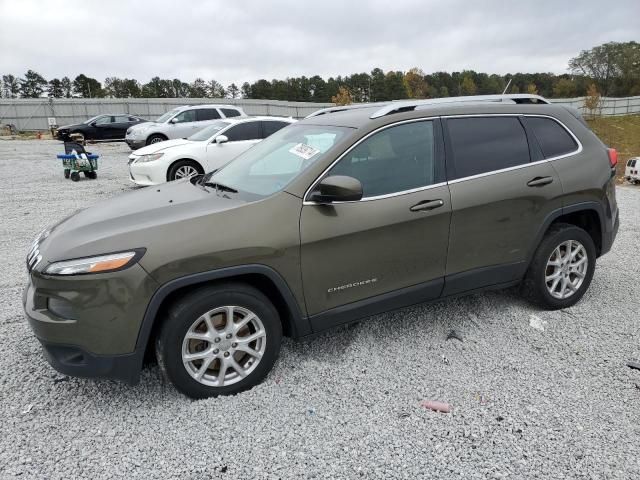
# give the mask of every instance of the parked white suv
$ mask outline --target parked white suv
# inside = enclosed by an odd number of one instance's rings
[[[130,180],[140,186],[153,185],[208,172],[221,168],[243,152],[270,135],[294,122],[293,118],[265,117],[241,117],[217,120],[205,128],[186,139],[177,139],[149,145],[132,153],[129,157]]]
[[[640,183],[640,157],[635,157],[628,160],[626,165],[625,172],[625,179],[631,183]]]
[[[167,112],[157,119],[155,121],[133,126],[126,131],[125,142],[134,150],[155,143],[173,139],[185,138],[190,136],[219,119],[247,116],[241,108],[234,105],[204,104],[200,105],[178,107]]]

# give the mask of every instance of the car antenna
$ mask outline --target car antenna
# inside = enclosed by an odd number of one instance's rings
[[[506,94],[507,91],[512,81],[512,77],[508,82],[505,88],[502,93],[502,95]]]

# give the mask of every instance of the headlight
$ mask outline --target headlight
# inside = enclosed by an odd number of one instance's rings
[[[157,160],[162,157],[165,153],[157,153],[155,154],[143,155],[138,157],[135,161],[137,163],[149,162]]]
[[[55,262],[46,267],[43,273],[51,275],[73,275],[82,274],[105,273],[124,269],[136,263],[141,258],[144,253],[144,249],[137,249],[137,250],[70,260]]]

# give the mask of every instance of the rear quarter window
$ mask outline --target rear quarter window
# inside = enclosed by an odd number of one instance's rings
[[[578,145],[574,139],[565,128],[556,121],[550,118],[542,117],[525,117],[528,126],[534,134],[542,151],[544,158],[552,158],[571,153],[578,149]]]
[[[241,116],[241,114],[238,110],[225,108],[222,108],[221,110],[225,116],[225,117],[229,118]]]
[[[462,178],[499,170],[525,164],[530,162],[529,148],[524,128],[517,117],[474,117],[470,118],[453,118],[446,121],[454,165],[454,178]]]

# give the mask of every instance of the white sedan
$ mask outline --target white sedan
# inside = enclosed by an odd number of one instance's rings
[[[295,121],[294,119],[278,117],[240,117],[219,120],[200,131],[185,139],[176,139],[152,144],[137,150],[129,156],[130,181],[143,186],[154,185],[207,172],[221,168],[240,154],[265,138]]]

